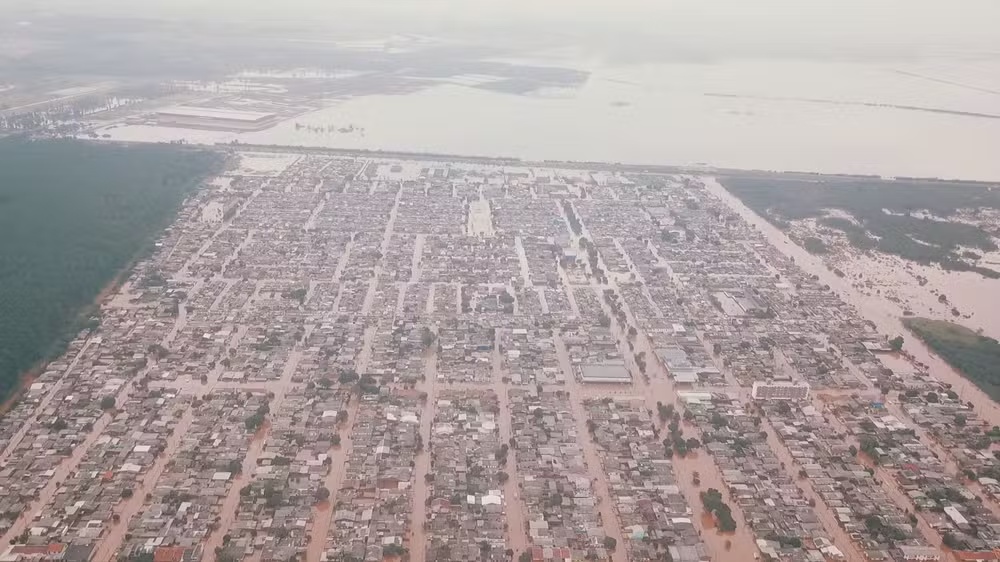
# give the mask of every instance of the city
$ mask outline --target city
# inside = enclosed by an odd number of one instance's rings
[[[807,268],[712,177],[569,165],[392,158],[289,149],[271,152],[230,148],[231,168],[186,200],[175,221],[115,291],[102,298],[99,316],[30,385],[0,427],[0,516],[6,561],[58,558],[67,562],[324,561],[748,561],[996,559],[1000,548],[1000,462],[990,450],[1000,435],[998,409],[977,409],[958,389],[898,356],[898,344],[830,287],[834,273]]]

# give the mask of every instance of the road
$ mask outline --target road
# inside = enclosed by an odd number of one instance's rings
[[[796,265],[808,273],[819,277],[821,282],[830,286],[841,299],[855,307],[865,319],[874,322],[880,332],[890,336],[909,333],[901,322],[902,312],[898,307],[880,296],[867,297],[854,288],[850,279],[842,278],[826,267],[821,258],[811,254],[792,242],[786,234],[757,214],[723,188],[713,177],[703,177],[706,189],[764,235],[767,240],[781,252],[794,260]],[[973,404],[977,413],[991,425],[1000,425],[1000,406],[974,385],[968,384],[966,379],[935,354],[916,337],[907,337],[904,349],[918,361],[927,365],[934,376],[943,382],[951,384],[962,400]]]
[[[153,492],[161,475],[176,453],[184,437],[190,428],[194,418],[194,411],[192,407],[188,406],[169,437],[163,451],[157,458],[152,467],[143,477],[141,488],[135,491],[131,497],[117,507],[116,513],[119,517],[118,522],[112,522],[108,534],[102,537],[95,550],[92,560],[96,562],[110,562],[116,559],[132,518],[141,511],[147,495]]]
[[[835,514],[813,487],[809,478],[797,478],[796,485],[803,490],[805,497],[816,499],[813,509],[823,525],[824,529],[834,544],[847,556],[848,560],[865,560],[864,555],[860,548],[840,525]],[[801,466],[794,458],[788,448],[778,437],[773,427],[766,417],[762,417],[761,429],[767,433],[767,442],[779,460],[786,468],[788,475],[795,478]]]
[[[60,376],[59,380],[52,384],[50,389],[46,393],[34,409],[34,414],[23,422],[21,426],[11,438],[2,453],[0,453],[0,466],[5,465],[13,452],[18,446],[32,426],[32,422],[36,419],[37,413],[45,411],[49,406],[51,402],[61,388],[67,379],[67,375],[72,372],[92,343],[92,339],[89,338],[81,347],[74,358]]]
[[[560,338],[556,337],[556,346],[560,365],[566,375],[567,383],[565,387],[569,394],[568,401],[577,426],[577,436],[584,455],[585,465],[590,474],[603,529],[607,536],[615,539],[619,546],[612,555],[612,562],[625,562],[627,559],[625,551],[625,542],[610,492],[606,474],[603,470],[598,451],[594,441],[590,438],[586,423],[589,418],[583,405],[584,397],[575,378],[566,349]]]
[[[330,496],[326,502],[322,502],[314,508],[310,531],[310,538],[306,553],[306,562],[319,562],[324,559],[324,554],[326,546],[326,538],[333,520],[337,498],[346,470],[346,461],[352,452],[352,429],[357,416],[360,401],[356,399],[350,403],[348,410],[348,418],[344,423],[340,432],[341,444],[330,451],[331,464],[324,480],[324,487],[330,491]]]
[[[271,429],[270,423],[266,422],[251,438],[249,449],[243,461],[241,472],[232,480],[220,511],[221,522],[209,535],[205,543],[201,562],[212,562],[215,558],[215,549],[222,546],[224,536],[228,534],[237,516],[241,497],[239,491],[253,480],[258,458],[264,449]],[[295,348],[289,355],[282,372],[281,383],[274,392],[274,396],[269,405],[272,412],[278,412],[286,394],[292,385],[292,378],[302,357],[302,352]],[[307,328],[306,340],[311,327]]]
[[[737,523],[737,530],[731,534],[723,534],[715,530],[701,517],[694,517],[693,522],[713,559],[719,562],[745,562],[749,553],[758,553],[754,536],[745,521],[742,511],[730,495],[719,468],[709,454],[696,454],[686,458],[673,458],[673,469],[676,482],[693,513],[701,513],[700,491],[712,487],[718,489],[729,506]],[[683,405],[678,402],[675,390],[667,372],[655,358],[655,350],[647,335],[639,327],[639,323],[623,298],[619,298],[626,320],[625,325],[621,325],[606,302],[601,298],[602,309],[612,320],[612,330],[618,340],[621,351],[632,377],[631,385],[610,392],[622,392],[644,398],[648,411],[655,412],[657,403],[674,404],[679,413],[683,413]],[[609,273],[607,286],[600,285],[593,279],[590,285],[600,292],[605,288],[611,288],[621,297],[617,284],[617,276]],[[646,376],[642,376],[634,356],[640,353],[646,353]],[[638,334],[632,341],[635,350],[629,350],[627,333],[630,326],[635,326]],[[636,281],[645,285],[641,275],[630,259],[625,258],[633,270]],[[684,429],[701,439],[701,433],[696,426],[684,424]],[[571,299],[571,306],[576,307],[567,277],[563,273],[562,278]],[[700,486],[694,484],[694,472],[699,472]],[[598,253],[599,264],[605,270],[609,270]],[[607,393],[604,385],[593,394]],[[644,287],[644,295],[654,302]],[[590,237],[584,224],[583,235]],[[573,241],[578,244],[580,236]],[[584,260],[589,261],[589,257],[584,255]],[[733,380],[732,385],[739,388]]]
[[[436,366],[436,350],[432,347],[425,352],[425,378],[417,384],[416,390],[427,393],[427,399],[420,420],[420,434],[425,445],[415,458],[415,462],[409,548],[411,562],[425,562],[427,546],[427,535],[425,527],[427,512],[426,502],[429,496],[429,486],[425,477],[432,473],[431,434],[437,397],[436,390],[437,371]]]

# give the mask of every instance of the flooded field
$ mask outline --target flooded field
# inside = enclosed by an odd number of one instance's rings
[[[1000,337],[1000,303],[993,297],[1000,288],[1000,280],[986,278],[976,273],[943,271],[941,268],[912,263],[892,256],[863,254],[854,252],[837,261],[836,267],[842,270],[848,278],[855,278],[863,295],[889,301],[886,306],[895,305],[901,317],[907,310],[914,315],[956,322],[994,338]],[[939,300],[942,294],[947,300]]]
[[[735,168],[980,179],[1000,179],[1000,165],[990,150],[1000,142],[1000,110],[992,81],[1000,74],[1000,63],[988,61],[949,67],[916,63],[895,68],[857,63],[814,61],[737,60],[707,64],[618,64],[574,58],[557,61],[563,66],[587,72],[589,78],[579,87],[540,88],[525,92],[506,92],[490,87],[498,78],[456,76],[407,92],[373,92],[327,99],[325,108],[289,119],[265,131],[241,133],[124,124],[96,131],[111,140],[209,143],[228,142],[426,152],[565,160],[714,166]],[[982,85],[976,88],[953,85],[955,80]]]
[[[793,258],[799,267],[816,276],[834,290],[839,297],[855,307],[884,334],[909,334],[901,322],[902,316],[899,306],[877,294],[867,294],[855,288],[850,280],[838,276],[817,256],[794,244],[785,233],[758,215],[729,193],[716,180],[708,180],[705,184],[713,194],[726,203],[749,223],[763,233],[772,244],[786,255]],[[905,349],[915,361],[921,363],[940,380],[957,388],[983,418],[993,424],[1000,424],[1000,407],[992,399],[969,382],[915,337],[911,336],[906,339]],[[895,369],[906,369],[909,363],[902,361],[894,361],[890,358],[888,366]]]

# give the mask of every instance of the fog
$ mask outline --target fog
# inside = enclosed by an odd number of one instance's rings
[[[38,2],[17,0],[14,10],[22,14],[79,15],[265,25],[274,29],[299,30],[302,34],[387,32],[440,34],[459,38],[514,42],[529,36],[536,42],[576,46],[601,55],[639,57],[654,60],[678,58],[799,57],[894,59],[947,55],[996,56],[1000,53],[1000,36],[995,29],[1000,17],[1000,3],[989,0],[946,1],[942,0],[634,0],[422,0],[418,1],[236,0],[150,0],[139,3],[123,0],[43,0]]]
[[[711,165],[791,170],[1000,179],[1000,163],[989,154],[1000,140],[1000,4],[992,0],[678,0],[505,0],[338,1],[318,0],[146,0],[141,5],[125,0],[20,0],[2,12],[0,74],[33,78],[71,74],[145,80],[219,80],[247,69],[313,68],[366,73],[372,79],[364,84],[340,84],[323,92],[324,108],[250,137],[208,134],[209,139],[422,151],[469,152],[485,155]],[[193,140],[206,137],[188,132],[117,130],[113,136],[133,140]],[[299,128],[346,124],[366,132],[352,136],[303,134]]]

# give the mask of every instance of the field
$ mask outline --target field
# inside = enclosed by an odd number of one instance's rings
[[[936,353],[995,400],[1000,399],[1000,344],[994,339],[982,336],[962,326],[950,322],[920,318],[904,319],[904,325],[923,341]]]
[[[722,177],[721,181],[726,188],[756,212],[780,228],[787,229],[791,221],[816,218],[820,225],[842,231],[854,247],[862,251],[876,250],[924,264],[936,264],[947,270],[973,271],[990,278],[1000,278],[999,272],[978,263],[981,254],[998,250],[993,234],[983,227],[984,223],[990,229],[995,226],[977,216],[1000,208],[1000,190],[982,184],[909,180],[890,181],[864,178],[824,178],[816,180],[778,177]]]
[[[40,361],[60,352],[80,327],[96,296],[131,262],[150,248],[158,233],[171,222],[183,199],[207,176],[220,169],[223,159],[216,153],[166,145],[128,146],[99,145],[67,140],[31,140],[13,137],[0,140],[0,398],[6,397],[18,384],[19,376]]]

